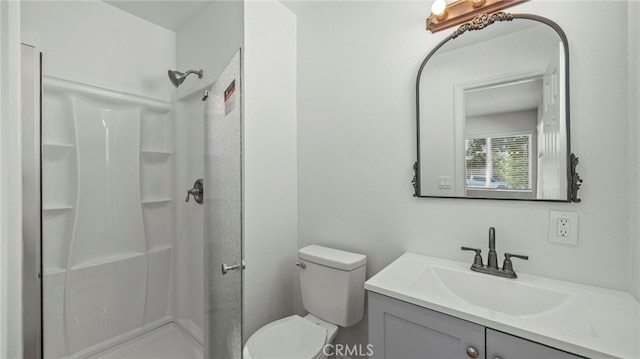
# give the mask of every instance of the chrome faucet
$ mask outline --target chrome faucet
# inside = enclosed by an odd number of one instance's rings
[[[495,227],[489,227],[489,247],[488,262],[485,267],[483,263],[481,253],[481,249],[461,246],[461,250],[466,250],[475,251],[474,261],[471,267],[471,270],[475,271],[499,276],[509,278],[518,278],[513,268],[511,260],[512,257],[528,260],[528,256],[508,253],[505,253],[505,257],[502,269],[499,269],[497,262],[497,254],[495,250]]]

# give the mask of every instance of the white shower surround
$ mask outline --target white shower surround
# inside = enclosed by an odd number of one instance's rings
[[[43,232],[44,304],[44,353],[48,357],[91,354],[117,342],[128,339],[140,333],[171,321],[169,310],[173,222],[172,177],[172,123],[169,103],[59,79],[45,78],[43,96]]]
[[[36,46],[43,54],[44,91],[43,96],[43,192],[44,339],[45,357],[57,358],[67,356],[82,357],[172,320],[171,309],[175,231],[174,212],[174,132],[170,101],[175,90],[166,77],[166,70],[175,68],[175,33],[147,22],[100,1],[66,2],[30,2],[21,2],[22,41]]]
[[[93,84],[169,101],[175,90],[166,86],[166,69],[176,69],[176,56],[185,53],[180,46],[190,48],[198,42],[176,40],[176,33],[159,27],[98,1],[67,2],[59,1],[23,1],[13,6],[0,6],[0,16],[14,16],[13,22],[2,22],[2,28],[21,33],[4,32],[12,42],[19,38],[23,42],[34,45],[45,54],[45,75]],[[250,139],[251,162],[259,164],[255,169],[272,175],[265,178],[256,175],[247,187],[257,194],[248,205],[260,221],[253,222],[252,247],[252,283],[266,283],[277,280],[278,286],[255,286],[262,299],[250,301],[253,314],[247,316],[251,328],[291,312],[291,290],[294,283],[292,263],[295,259],[297,220],[296,210],[297,196],[295,173],[295,83],[287,75],[286,106],[289,110],[286,116],[274,116],[267,121],[262,118],[260,107],[254,108],[257,115],[250,126],[256,129]],[[244,42],[244,31],[270,36],[259,26],[244,26],[244,2],[214,2],[197,16],[195,27],[184,26],[178,31],[184,40],[190,38],[189,31],[195,30],[196,37],[204,38],[209,46],[197,46],[194,53],[187,55],[203,65],[205,73],[217,74],[223,64]],[[6,235],[19,232],[9,219],[20,222],[20,199],[6,191],[19,189],[19,181],[2,179],[2,198],[11,200],[0,212],[0,223],[4,232],[1,245],[17,260],[0,263],[4,267],[15,268],[20,265],[20,248],[5,241]],[[19,295],[7,294],[7,290],[19,290],[21,279],[19,273],[0,277],[0,314],[7,314],[7,305],[13,312],[20,312]],[[2,327],[10,330],[0,334],[0,353],[20,353],[21,323],[10,312]],[[185,288],[199,284],[197,278],[181,276],[179,236],[185,244],[191,237],[182,237],[185,222],[179,222],[180,216],[189,216],[199,211],[184,211],[176,201],[177,232],[174,253],[174,277],[186,278]],[[174,302],[171,306],[174,320],[184,326],[181,313],[195,313],[189,301],[179,302],[178,289],[174,286]],[[278,137],[262,136],[257,127],[269,124],[278,123]],[[17,128],[20,121],[7,117],[7,111],[2,111],[2,128]],[[21,153],[15,143],[2,141],[2,147],[16,156]],[[0,93],[2,99],[15,107],[19,105],[19,98]],[[295,16],[288,12],[286,26],[295,34]],[[183,198],[184,190],[180,185],[184,180],[179,178],[175,184],[177,198]],[[190,263],[193,247],[185,251],[181,263]],[[15,163],[2,158],[2,168],[20,168]],[[9,56],[9,70],[19,67],[15,56]],[[268,6],[287,12],[277,1],[270,1]],[[174,150],[175,161],[181,155],[179,139]],[[271,153],[282,150],[287,153],[286,160]],[[104,52],[106,56],[86,58],[87,54]],[[295,43],[287,53],[295,58]],[[268,230],[259,230],[266,221],[270,224]],[[274,88],[268,88],[268,96],[275,96]],[[179,68],[191,67],[192,63],[181,63]],[[256,70],[262,67],[256,55]],[[274,163],[278,164],[279,172],[272,171]],[[262,256],[263,249],[269,251],[269,256]],[[287,128],[286,135],[282,132],[281,124]],[[260,99],[263,90],[254,93]],[[19,76],[15,74],[13,81],[18,82]],[[14,216],[6,210],[15,210]],[[281,170],[286,162],[286,172]],[[281,182],[283,175],[288,181]],[[260,10],[256,7],[256,17]]]

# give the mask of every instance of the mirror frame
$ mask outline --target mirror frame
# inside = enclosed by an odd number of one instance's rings
[[[566,35],[560,26],[552,20],[541,16],[530,14],[514,14],[503,12],[497,12],[490,14],[480,14],[471,21],[461,25],[450,35],[439,43],[427,56],[423,61],[418,71],[416,83],[416,118],[417,140],[417,159],[413,166],[414,174],[412,182],[414,190],[413,197],[426,198],[442,198],[475,199],[508,200],[542,202],[581,202],[577,194],[583,181],[575,170],[580,160],[571,152],[570,131],[570,84],[569,47]],[[466,197],[421,195],[420,184],[420,83],[423,70],[428,61],[443,45],[468,31],[480,30],[498,21],[511,21],[515,19],[526,19],[541,22],[553,28],[560,37],[563,44],[565,56],[565,98],[566,126],[567,136],[566,140],[567,146],[567,200],[543,199],[505,198],[477,197]]]

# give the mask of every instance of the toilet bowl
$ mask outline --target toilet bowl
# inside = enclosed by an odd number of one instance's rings
[[[262,327],[251,336],[245,345],[243,351],[243,359],[327,359],[325,345],[331,343],[337,334],[338,326],[321,320],[310,314],[303,318],[297,315],[290,316],[270,323]]]
[[[303,318],[297,315],[290,316],[270,323],[257,330],[247,341],[243,349],[243,359],[325,359],[334,349],[327,346],[333,342],[339,327],[349,327],[359,322],[364,314],[364,283],[366,275],[366,255],[359,254],[316,245],[311,245],[298,250],[298,262],[303,308],[310,313]]]

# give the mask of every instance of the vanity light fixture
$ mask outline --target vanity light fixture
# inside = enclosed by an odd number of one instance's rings
[[[439,20],[443,20],[447,17],[446,8],[447,5],[445,0],[435,0],[432,6],[431,10],[432,16],[437,17],[435,18]]]
[[[433,33],[458,25],[468,22],[480,14],[489,14],[515,5],[528,0],[458,0],[449,4],[444,0],[435,0],[431,9],[431,14],[427,19],[427,29]]]

